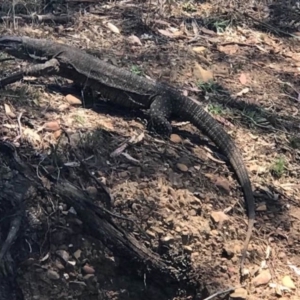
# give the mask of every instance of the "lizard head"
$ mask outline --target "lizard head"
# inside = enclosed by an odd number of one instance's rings
[[[4,49],[16,48],[17,46],[22,44],[22,38],[20,37],[2,36],[0,38],[0,48],[1,50]]]
[[[55,47],[52,45],[54,44],[51,40],[41,39],[37,39],[28,37],[0,36],[0,50],[1,50],[18,58],[29,60],[34,60],[43,62],[48,60],[52,58],[56,53]]]

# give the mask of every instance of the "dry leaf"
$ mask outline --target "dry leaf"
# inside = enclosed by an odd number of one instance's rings
[[[216,36],[217,34],[215,31],[207,29],[208,28],[202,27],[200,28],[198,29],[200,29],[202,33],[204,33],[208,35]]]
[[[158,29],[158,32],[161,34],[170,38],[176,38],[181,37],[183,36],[183,32],[180,30],[175,29],[171,28],[169,29],[171,30]],[[172,30],[173,32],[170,31]]]
[[[282,280],[282,284],[286,287],[290,288],[291,289],[296,289],[296,287],[290,276],[287,275],[283,277]]]
[[[139,143],[145,138],[145,136],[144,132],[142,132],[138,135],[136,135],[132,136],[128,142],[129,143],[132,145]]]
[[[245,88],[236,94],[237,97],[242,96],[247,93],[249,92],[249,88],[247,88],[249,87]]]
[[[193,47],[192,50],[197,53],[201,53],[205,51],[207,49],[205,47],[201,46],[197,47]]]
[[[26,140],[35,145],[39,145],[39,144],[41,141],[41,139],[37,132],[32,129],[28,128],[25,128],[23,131],[23,136]]]
[[[108,21],[107,26],[112,32],[113,32],[117,34],[120,34],[120,30],[113,24],[109,22]]]
[[[213,80],[213,73],[212,71],[203,69],[196,61],[193,71],[194,76],[203,83],[205,83]]]
[[[42,182],[43,186],[44,187],[48,190],[50,190],[51,186],[51,182],[45,177],[40,175],[39,178]]]
[[[12,111],[10,106],[9,105],[5,103],[4,106],[6,115],[12,118],[15,118],[16,116]]]
[[[295,272],[297,276],[300,276],[300,269],[294,265],[292,264],[288,261],[287,262],[289,267]]]
[[[240,80],[241,84],[245,85],[247,83],[247,79],[245,74],[243,73],[242,72],[239,78],[239,82]]]
[[[214,117],[217,121],[226,126],[232,128],[234,128],[234,125],[230,122],[224,118],[219,115],[215,115]]]
[[[174,34],[167,30],[162,29],[158,29],[158,32],[161,34],[170,38],[174,38]]]
[[[226,45],[224,46],[219,46],[218,49],[219,51],[229,55],[232,55],[237,53],[239,48],[237,45]]]

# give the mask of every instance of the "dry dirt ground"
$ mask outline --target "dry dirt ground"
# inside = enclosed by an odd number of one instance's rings
[[[300,46],[296,38],[282,33],[276,26],[265,29],[248,17],[245,10],[232,2],[216,1],[192,2],[147,2],[123,1],[76,4],[75,21],[64,24],[46,24],[17,21],[15,31],[9,21],[1,24],[1,35],[26,35],[39,38],[47,38],[86,49],[111,63],[141,75],[165,81],[177,86],[185,94],[201,101],[202,105],[220,122],[233,138],[241,151],[250,176],[255,194],[257,217],[246,264],[249,274],[244,286],[240,289],[239,276],[239,256],[245,237],[247,222],[244,199],[235,175],[222,155],[209,140],[187,122],[173,121],[174,134],[167,141],[147,130],[144,114],[124,110],[105,103],[92,104],[71,88],[71,83],[60,78],[27,78],[1,90],[1,138],[15,143],[22,159],[36,168],[51,168],[58,178],[62,176],[96,197],[96,189],[79,170],[77,157],[70,155],[60,139],[64,131],[68,132],[79,157],[84,160],[90,172],[107,187],[113,199],[112,211],[134,220],[134,226],[123,220],[116,221],[169,263],[180,269],[182,274],[198,284],[197,290],[192,291],[184,287],[170,288],[166,285],[149,284],[147,276],[112,254],[106,247],[83,231],[83,225],[72,209],[55,197],[44,195],[31,200],[26,209],[32,225],[23,238],[31,249],[19,268],[18,280],[26,299],[207,299],[210,295],[232,288],[231,292],[216,296],[214,299],[285,299],[300,299],[300,163],[300,124],[299,101]],[[17,60],[1,62],[2,77],[27,62]],[[252,7],[249,13],[258,18],[258,10]],[[281,26],[281,30],[291,33],[287,27]],[[140,228],[144,233],[139,238]],[[297,36],[297,29],[292,34]]]

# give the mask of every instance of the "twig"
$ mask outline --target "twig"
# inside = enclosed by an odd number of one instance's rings
[[[223,46],[230,45],[235,45],[233,44],[240,46],[245,46],[257,48],[259,50],[263,52],[268,53],[268,50],[265,49],[255,44],[251,44],[239,42],[232,41],[230,42],[225,42],[219,45]]]
[[[210,300],[222,294],[231,292],[232,291],[237,289],[238,288],[245,287],[243,286],[240,286],[236,287],[232,287],[226,290],[220,291],[202,300]]]
[[[15,11],[15,7],[16,1],[14,0],[12,2],[12,10],[13,24],[13,29],[16,30],[16,20]]]
[[[22,136],[22,127],[21,120],[23,113],[24,112],[21,112],[18,117],[17,119],[19,130],[19,135],[21,139]]]

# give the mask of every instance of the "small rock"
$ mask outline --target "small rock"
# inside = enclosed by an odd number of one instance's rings
[[[189,212],[189,215],[192,216],[196,216],[197,215],[197,211],[195,209],[191,209]]]
[[[180,163],[176,163],[178,164],[176,165],[179,170],[183,172],[187,172],[188,171],[188,167],[184,164]]]
[[[76,262],[74,261],[68,261],[66,265],[66,270],[69,272],[73,272],[75,270]]]
[[[83,272],[86,274],[94,274],[95,273],[95,269],[91,266],[90,267],[87,263],[83,268]]]
[[[225,177],[221,177],[217,176],[215,181],[215,185],[220,188],[225,192],[228,194],[230,194],[230,183]]]
[[[171,134],[170,139],[173,143],[178,143],[182,142],[182,140],[180,136],[176,134]]]
[[[97,277],[95,275],[91,274],[88,274],[83,277],[84,282],[86,283],[88,288],[90,292],[93,291],[99,290],[98,289]]]
[[[151,231],[152,230],[147,230],[146,232],[150,237],[155,238],[156,236],[155,232]]]
[[[92,282],[94,280],[95,276],[96,275],[90,274],[88,274],[84,276],[83,279],[85,282]]]
[[[56,253],[64,262],[67,262],[69,259],[69,253],[67,251],[63,250],[57,250]]]
[[[86,188],[86,190],[91,197],[96,197],[98,194],[97,188],[93,186],[90,186]]]
[[[152,230],[161,235],[164,234],[164,230],[163,230],[159,227],[157,227],[155,226],[151,228]]]
[[[188,246],[183,246],[183,248],[186,252],[190,253],[194,252],[193,251],[192,247]]]
[[[58,121],[49,121],[51,122],[46,122],[44,125],[45,130],[54,132],[59,130],[60,129],[60,125]]]
[[[243,288],[237,288],[234,292],[230,294],[230,297],[234,299],[246,299],[248,294],[247,292],[248,291]]]
[[[286,257],[286,254],[284,252],[281,252],[278,254],[278,258],[282,259]]]
[[[270,270],[263,270],[261,273],[252,280],[253,285],[256,287],[258,286],[267,284],[271,279],[271,275],[269,271]]]
[[[132,35],[128,37],[128,40],[130,44],[142,46],[142,44],[140,40],[137,36],[133,35]]]
[[[82,251],[83,250],[79,249],[73,253],[74,258],[78,260],[80,258]]]
[[[59,270],[64,270],[65,268],[63,264],[59,261],[56,261],[54,265],[55,265],[55,267]]]
[[[73,261],[69,260],[68,263],[69,265],[76,266],[76,261]]]
[[[283,277],[282,280],[282,284],[286,287],[292,289],[296,289],[296,287],[293,281],[290,276],[287,275]]]
[[[48,270],[47,273],[48,278],[52,280],[57,280],[61,277],[60,276],[56,271],[52,270]]]
[[[87,286],[85,282],[79,281],[70,281],[69,284],[70,289],[73,291],[83,291]]]
[[[97,285],[97,277],[95,275],[91,274],[88,274],[84,276],[83,279],[85,283],[86,283],[89,288],[93,288],[95,285],[96,283]]]
[[[70,94],[68,94],[65,98],[65,99],[69,104],[74,105],[80,105],[82,104],[81,100],[74,96]]]
[[[169,235],[165,236],[160,239],[161,241],[162,242],[168,244],[170,244],[174,242],[174,237],[172,235]]]
[[[219,223],[221,224],[225,221],[229,220],[229,216],[224,213],[225,212],[219,211],[215,211],[211,212],[211,217],[215,223]]]
[[[265,203],[258,205],[258,208],[257,206],[256,211],[258,211],[262,212],[267,211],[267,207]]]

